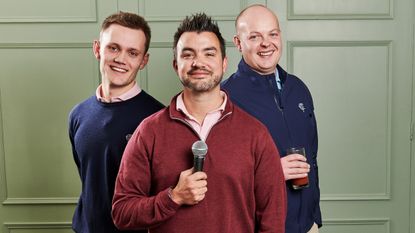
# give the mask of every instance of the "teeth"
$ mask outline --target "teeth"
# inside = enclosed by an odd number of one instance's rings
[[[259,52],[258,54],[261,56],[268,56],[272,54],[273,52],[274,51],[270,51],[266,52]]]
[[[126,73],[127,71],[128,70],[116,67],[111,67],[111,69],[119,72]]]

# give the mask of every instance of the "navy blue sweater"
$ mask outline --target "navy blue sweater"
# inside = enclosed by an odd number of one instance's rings
[[[80,233],[112,233],[119,232],[114,225],[111,216],[111,205],[114,191],[115,181],[118,171],[122,155],[128,140],[131,136],[141,121],[148,116],[163,108],[163,105],[142,90],[138,95],[126,101],[113,103],[103,103],[97,100],[96,96],[92,96],[83,102],[74,107],[69,116],[69,135],[72,146],[73,155],[82,183],[82,190],[77,207],[74,214],[72,226],[75,232]]]
[[[267,75],[260,75],[249,67],[242,58],[239,64],[237,71],[221,84],[222,88],[227,91],[230,97],[233,102],[265,124],[272,136],[274,141],[278,148],[281,156],[285,156],[285,149],[295,146],[305,146],[307,161],[311,166],[309,177],[309,187],[302,190],[293,190],[287,181],[287,196],[288,204],[286,224],[286,233],[306,233],[311,227],[314,222],[321,226],[321,215],[319,203],[320,195],[318,180],[317,153],[318,142],[317,135],[317,129],[312,98],[310,93],[306,85],[301,80],[285,71],[278,65],[277,69],[284,88],[278,98],[275,74]]]

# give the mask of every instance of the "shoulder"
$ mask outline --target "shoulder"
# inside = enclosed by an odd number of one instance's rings
[[[240,85],[243,83],[243,80],[237,71],[236,73],[234,73],[228,78],[221,83],[221,88],[225,89],[225,90],[234,88],[235,86]]]
[[[69,111],[68,118],[69,128],[70,130],[74,130],[78,128],[80,124],[83,120],[90,117],[93,106],[98,104],[98,102],[95,97],[96,96],[92,96],[80,103],[74,106],[70,112]]]
[[[295,94],[296,93],[305,97],[306,98],[311,100],[312,102],[312,95],[308,87],[305,82],[296,76],[292,74],[287,73],[287,78],[286,83],[288,88],[295,90]]]
[[[140,93],[139,95],[138,93],[137,99],[144,104],[155,108],[159,110],[163,108],[165,106],[156,99],[145,91],[143,89]]]
[[[69,117],[72,118],[89,110],[90,110],[90,107],[97,104],[96,98],[94,95],[75,105],[71,110],[69,114]]]
[[[286,76],[286,82],[287,82],[291,83],[289,84],[297,88],[299,88],[303,89],[308,92],[310,91],[305,83],[305,82],[295,75],[287,72],[280,67],[279,66],[280,71]]]

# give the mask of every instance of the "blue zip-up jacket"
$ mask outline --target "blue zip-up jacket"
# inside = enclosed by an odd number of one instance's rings
[[[242,58],[238,66],[238,70],[226,80],[222,82],[221,86],[229,95],[232,101],[240,107],[261,121],[268,129],[279,151],[281,156],[285,156],[285,149],[296,146],[305,146],[307,161],[310,165],[309,180],[309,187],[301,190],[293,190],[290,185],[290,181],[286,182],[287,186],[287,198],[288,204],[286,224],[286,233],[306,233],[312,226],[314,222],[321,227],[322,224],[320,206],[319,207],[320,196],[318,176],[317,155],[318,144],[317,129],[312,98],[308,89],[304,83],[297,77],[288,73],[277,64],[278,73],[283,86],[280,96],[278,96],[275,74],[265,75],[261,75],[250,68]]]

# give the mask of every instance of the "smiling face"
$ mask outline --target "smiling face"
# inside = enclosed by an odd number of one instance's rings
[[[103,89],[107,89],[111,96],[111,97],[120,95],[131,89],[135,83],[135,79],[138,71],[144,68],[148,61],[148,54],[145,53],[145,46],[146,38],[142,30],[133,29],[118,25],[119,24],[113,24],[101,32],[100,41],[94,41],[94,54],[100,62],[100,69],[102,80]]]
[[[227,63],[227,58],[222,56],[219,40],[213,32],[185,32],[180,37],[177,44],[176,54],[176,58],[173,62],[173,66],[181,81],[185,88],[189,89],[196,92],[208,92],[216,88],[219,88],[219,84],[226,69]]]
[[[271,11],[264,7],[258,6],[253,6],[253,7],[246,9],[238,19],[236,26],[237,34],[234,38],[234,42],[241,53],[246,63],[257,72],[261,74],[270,74],[274,72],[281,56],[282,48],[282,44],[278,19]]]

